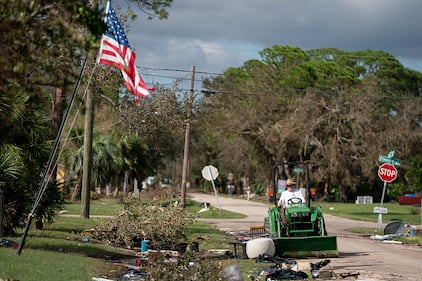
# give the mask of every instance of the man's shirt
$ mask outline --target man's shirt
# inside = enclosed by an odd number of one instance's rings
[[[303,204],[305,204],[305,200],[302,194],[299,190],[295,189],[293,191],[289,191],[287,190],[283,191],[279,200],[278,205],[279,206],[289,207],[289,205],[288,200],[292,198],[299,198],[301,199]]]

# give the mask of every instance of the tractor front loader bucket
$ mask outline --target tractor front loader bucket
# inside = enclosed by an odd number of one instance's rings
[[[337,241],[336,236],[305,236],[301,237],[281,237],[273,238],[275,245],[276,251],[276,255],[282,257],[282,256],[289,257],[338,257]]]

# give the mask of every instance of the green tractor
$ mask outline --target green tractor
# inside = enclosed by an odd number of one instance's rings
[[[311,202],[313,198],[310,187],[308,166],[306,162],[283,162],[277,163],[273,166],[273,177],[274,181],[273,192],[273,197],[270,201],[274,203],[274,206],[268,210],[268,218],[266,221],[266,227],[275,244],[277,256],[302,257],[312,256],[321,257],[337,257],[338,253],[336,237],[327,235],[322,209],[319,205],[311,206]],[[279,185],[279,169],[289,169],[293,166],[293,170],[297,175],[297,183],[301,182],[305,184],[303,189],[306,194],[307,205],[299,198],[291,198],[289,201],[289,207],[285,208],[277,207],[277,196]]]

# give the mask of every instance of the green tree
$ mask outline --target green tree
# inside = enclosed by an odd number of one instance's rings
[[[165,163],[170,163],[182,155],[184,135],[184,120],[186,115],[183,106],[183,102],[179,100],[172,89],[158,87],[155,93],[152,93],[148,99],[141,100],[139,106],[130,101],[122,103],[119,107],[120,120],[122,125],[135,135],[141,139],[146,148],[147,157],[146,165],[142,168],[140,164],[136,172],[139,173],[144,170],[155,174],[160,170],[165,169]],[[147,176],[143,173],[138,175]]]
[[[248,171],[263,171],[266,166],[267,172],[251,176],[252,183],[259,177],[270,179],[269,174],[272,162],[285,160],[296,161],[310,160],[312,169],[312,180],[316,183],[325,183],[338,188],[340,201],[352,200],[357,192],[369,192],[378,195],[376,170],[378,155],[394,149],[403,159],[419,153],[421,149],[418,143],[422,133],[420,123],[422,117],[419,110],[421,103],[418,86],[422,82],[420,73],[404,68],[390,53],[370,51],[347,52],[335,49],[319,49],[306,51],[288,46],[275,46],[261,51],[261,60],[247,61],[242,67],[229,69],[220,76],[205,81],[204,85],[212,95],[205,96],[199,122],[205,128],[196,128],[202,136],[210,136],[206,139],[197,138],[197,147],[211,147],[216,150],[214,162],[228,164],[239,168],[239,175]],[[241,164],[246,162],[254,168],[245,169]],[[242,158],[235,155],[248,155]]]
[[[2,39],[0,43],[0,126],[2,133],[0,140],[0,147],[5,153],[0,172],[4,177],[2,181],[6,195],[6,202],[8,222],[6,230],[9,234],[17,227],[21,226],[25,219],[25,215],[31,207],[33,196],[38,189],[39,175],[43,173],[55,134],[53,128],[57,129],[65,101],[63,97],[68,95],[68,88],[79,72],[81,60],[90,49],[98,48],[100,36],[105,29],[102,10],[90,5],[90,1],[38,1],[0,0],[0,33]],[[149,14],[164,18],[168,16],[167,10],[173,1],[144,0],[146,1],[129,1],[138,5],[141,10]],[[60,206],[60,194],[53,194],[46,190],[47,197],[36,212],[36,220],[49,219],[54,210]],[[12,171],[20,171],[20,176],[14,179]],[[10,155],[16,158],[10,162]],[[54,111],[54,123],[51,119]]]
[[[409,165],[410,167],[406,173],[406,177],[410,192],[422,192],[422,156],[418,156],[412,157],[409,161]]]
[[[48,156],[49,142],[49,135],[46,128],[49,128],[48,120],[43,109],[35,103],[34,98],[21,94],[19,97],[11,95],[6,95],[2,96],[1,108],[6,109],[2,113],[9,113],[7,114],[1,114],[0,130],[5,133],[0,136],[0,146],[2,157],[0,169],[2,176],[0,181],[1,187],[5,193],[5,230],[6,234],[10,234],[14,232],[15,228],[19,226],[24,222],[26,212],[28,212],[32,202],[33,196],[38,187],[40,179],[40,175]],[[49,212],[50,205],[39,209],[45,212]]]

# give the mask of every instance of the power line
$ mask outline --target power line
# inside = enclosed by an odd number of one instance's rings
[[[311,92],[315,94],[339,94],[339,92],[316,89],[311,90],[304,88],[264,88],[260,84],[258,88],[256,83],[247,86],[250,90],[249,92],[241,91],[213,90],[194,89],[194,92],[199,93],[212,93],[210,92],[221,94],[253,95],[263,96],[261,95],[269,96],[280,95],[281,91]],[[191,70],[180,69],[176,68],[152,67],[138,67],[144,70],[151,70],[156,71],[184,73],[186,75],[182,77],[170,75],[163,75],[153,74],[146,72],[149,77],[155,77],[160,78],[173,79],[181,81],[188,81],[190,76]],[[202,74],[206,75],[221,76],[225,73],[220,73],[207,71],[196,71],[195,74]],[[250,75],[252,74],[248,73],[252,79],[265,81],[269,77]],[[395,98],[401,100],[420,100],[420,97],[394,97]],[[182,87],[175,90],[181,92],[186,92],[192,89]],[[368,97],[368,95],[363,93],[359,94],[355,93],[349,93],[349,95],[353,95],[363,97]],[[235,86],[239,83],[234,83],[230,81],[225,86]],[[193,81],[201,83],[204,81],[204,78],[198,78]],[[373,96],[379,98],[394,98],[391,96]],[[168,84],[173,84],[177,83],[176,81]],[[325,84],[329,86],[329,83]]]
[[[166,68],[152,67],[138,66],[137,67],[142,69],[140,70],[146,70],[161,71],[180,72],[185,73],[189,73],[192,71],[188,70],[173,68]],[[219,76],[217,75],[223,75],[223,73],[212,72],[204,71],[197,71],[194,73],[198,74],[213,75]],[[190,78],[185,78],[188,79]],[[186,77],[188,77],[187,75]]]
[[[272,89],[263,89],[255,90],[252,88],[248,91],[236,91],[220,89],[212,90],[206,90],[196,88],[192,90],[197,94],[202,94],[206,96],[217,95],[223,95],[242,96],[246,97],[249,96],[254,96],[279,97],[283,95],[282,92],[294,92],[298,95],[330,95],[339,97],[343,96],[359,98],[363,100],[373,100],[377,101],[384,100],[413,101],[422,101],[422,97],[397,96],[377,95],[374,94],[370,95],[364,93],[352,92],[345,92],[325,91],[317,89],[295,88],[280,88],[276,90]],[[185,88],[174,89],[175,92],[182,92],[186,93],[193,89]]]

